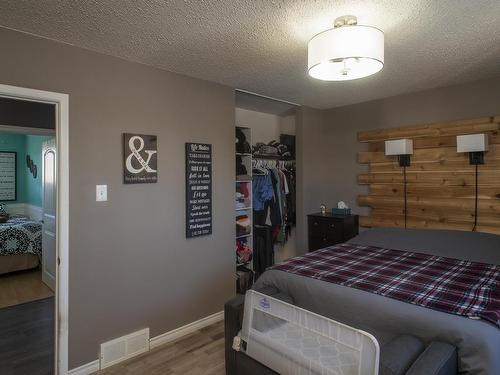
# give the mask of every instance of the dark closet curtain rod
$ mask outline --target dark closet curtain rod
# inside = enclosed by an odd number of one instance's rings
[[[286,158],[276,155],[264,155],[254,154],[251,156],[255,159],[269,160],[273,160],[286,161],[295,162],[295,159]]]

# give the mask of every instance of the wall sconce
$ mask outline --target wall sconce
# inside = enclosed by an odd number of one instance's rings
[[[407,228],[407,188],[406,167],[409,167],[411,163],[411,156],[413,153],[413,139],[400,139],[396,140],[385,141],[385,155],[389,156],[394,155],[398,155],[399,166],[403,168],[404,192],[404,218],[405,228]]]
[[[460,153],[469,152],[469,161],[471,165],[484,164],[484,152],[488,150],[488,138],[486,134],[473,134],[469,135],[465,135],[457,136],[457,152]]]
[[[406,167],[410,166],[410,157],[413,153],[413,139],[401,139],[399,140],[395,140],[385,141],[385,155],[389,156],[394,155],[398,155],[399,165],[402,167]]]
[[[469,152],[469,163],[475,166],[475,197],[474,220],[474,225],[472,231],[476,230],[478,219],[478,165],[484,164],[484,152],[487,151],[489,146],[487,134],[473,134],[469,135],[465,135],[457,136],[457,152],[460,153]]]

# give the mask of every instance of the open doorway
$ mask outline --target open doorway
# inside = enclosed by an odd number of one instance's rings
[[[67,132],[68,122],[67,111],[68,95],[0,85],[0,338],[0,367],[5,374],[67,374],[68,237],[68,205]]]
[[[55,202],[56,193],[55,166],[56,155],[55,140],[55,110],[54,105],[43,103],[36,103],[7,98],[0,98],[0,123],[8,126],[0,126],[0,334],[3,339],[0,343],[0,360],[2,368],[13,374],[31,373],[54,374],[54,355],[55,341],[54,336],[56,273]]]

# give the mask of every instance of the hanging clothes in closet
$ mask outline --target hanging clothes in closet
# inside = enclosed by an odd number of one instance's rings
[[[253,242],[253,267],[255,280],[270,266],[274,265],[274,256],[272,236],[272,227],[268,225],[254,225]]]
[[[273,160],[263,159],[253,159],[253,189],[254,225],[263,225],[270,224],[272,228],[272,233],[273,243],[285,244],[295,219],[295,172],[294,161]]]

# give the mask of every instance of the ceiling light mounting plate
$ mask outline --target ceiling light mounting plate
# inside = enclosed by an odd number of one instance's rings
[[[334,23],[334,27],[336,28],[344,26],[348,26],[357,25],[357,17],[355,16],[349,15],[345,15],[335,19]]]

